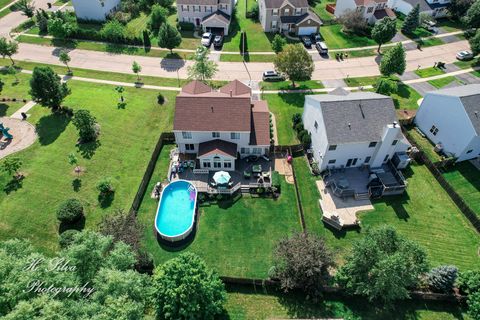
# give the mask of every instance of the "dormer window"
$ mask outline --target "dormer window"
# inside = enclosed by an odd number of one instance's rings
[[[290,14],[290,10],[291,9],[287,8],[284,10],[285,14],[285,15],[289,15]]]
[[[296,8],[295,10],[295,14],[298,15],[300,15],[302,13],[302,9],[300,8]]]

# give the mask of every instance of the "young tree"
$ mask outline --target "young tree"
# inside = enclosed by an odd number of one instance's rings
[[[427,275],[427,280],[428,284],[433,290],[438,292],[449,293],[453,290],[455,282],[457,278],[458,273],[458,269],[454,266],[440,266],[432,269]]]
[[[76,153],[71,152],[68,156],[68,163],[73,166],[74,166],[74,170],[79,176],[80,171],[80,167],[78,165],[78,157],[74,154]]]
[[[380,70],[381,74],[385,76],[389,76],[393,74],[397,74],[402,75],[406,68],[406,55],[405,50],[402,44],[398,42],[398,44],[384,54],[380,63]]]
[[[57,218],[60,222],[67,223],[72,223],[77,221],[82,218],[84,213],[84,209],[82,203],[77,199],[72,198],[67,200],[60,204],[57,210],[56,214]]]
[[[29,92],[33,99],[42,105],[51,108],[53,112],[58,109],[66,96],[71,93],[66,83],[61,83],[60,77],[49,67],[43,66],[41,67],[35,67],[33,71],[32,77],[30,80],[30,86],[31,88]]]
[[[469,8],[466,13],[466,14],[463,19],[463,21],[468,28],[480,28],[480,1],[475,1]]]
[[[377,51],[380,54],[381,45],[386,43],[393,39],[396,33],[396,21],[388,17],[386,17],[376,22],[372,30],[371,35],[372,39],[379,45]]]
[[[349,10],[339,17],[339,21],[343,26],[343,31],[349,33],[364,34],[368,28],[368,24],[365,19],[362,12]]]
[[[328,275],[327,269],[333,265],[333,259],[331,254],[326,245],[324,240],[312,234],[307,234],[299,232],[290,237],[280,240],[275,249],[274,256],[276,261],[273,270],[273,275],[280,279],[282,289],[286,291],[293,289],[300,289],[315,296],[320,294],[326,275]]]
[[[7,40],[7,39],[3,37],[1,38],[0,39],[0,54],[4,59],[7,55],[13,64],[11,65],[15,65],[15,61],[11,57],[18,52],[18,43],[14,41]]]
[[[19,0],[18,2],[13,5],[26,16],[29,18],[31,18],[34,16],[34,12],[35,8],[33,4],[32,5],[31,0]]]
[[[15,157],[7,157],[4,161],[2,165],[2,169],[10,175],[15,177],[13,178],[19,178],[20,176],[19,171],[23,163],[19,158]]]
[[[412,34],[416,29],[419,25],[420,21],[420,7],[418,3],[409,13],[406,17],[402,25],[401,31],[406,34]]]
[[[45,15],[43,9],[36,11],[35,18],[36,16],[36,22],[38,27],[41,34],[44,34],[48,32],[48,19]]]
[[[167,22],[167,18],[169,14],[168,9],[157,4],[154,4],[151,9],[151,13],[149,17],[148,26],[154,35],[157,35],[161,26],[165,23]]]
[[[59,58],[60,62],[61,62],[67,66],[68,72],[70,75],[71,71],[71,70],[68,64],[71,60],[71,58],[66,50],[62,50],[59,55]]]
[[[17,68],[12,65],[10,65],[9,67],[8,65],[7,71],[6,69],[8,75],[13,75],[15,79],[15,82],[16,84],[20,82],[19,81],[17,74],[18,72]]]
[[[311,56],[304,48],[301,44],[290,44],[286,45],[283,51],[276,55],[274,62],[275,68],[282,73],[284,73],[292,82],[292,86],[295,86],[295,81],[299,81],[306,80],[310,79],[312,74],[314,70],[314,64]]]
[[[226,294],[224,286],[222,282],[214,271],[208,268],[202,259],[193,253],[184,253],[170,260],[155,269],[153,278],[154,296],[154,303],[158,319],[212,319],[223,311],[223,304],[226,299]]]
[[[464,17],[469,8],[472,6],[475,1],[476,0],[451,0],[449,6],[448,5],[448,10],[453,18],[457,20],[459,20],[463,17]]]
[[[417,244],[402,237],[392,227],[384,226],[379,228],[367,230],[365,237],[355,242],[346,262],[339,270],[336,276],[337,282],[349,292],[365,296],[370,300],[380,300],[386,304],[398,299],[404,299],[409,297],[409,289],[414,287],[418,284],[419,276],[428,270],[427,256],[424,250]]]
[[[281,35],[277,34],[276,34],[273,39],[271,45],[273,51],[277,54],[282,51],[283,51],[283,47],[286,45],[286,41]]]
[[[121,103],[124,103],[125,100],[123,94],[125,90],[126,89],[122,86],[117,86],[116,88],[115,86],[115,91],[120,94],[120,97]]]
[[[170,50],[171,54],[174,47],[175,49],[181,43],[182,39],[180,34],[178,30],[174,27],[167,23],[163,23],[159,29],[158,36],[158,45],[163,48],[166,48]]]
[[[96,139],[98,134],[97,129],[97,125],[96,118],[91,115],[90,111],[86,110],[79,110],[75,112],[72,122],[77,129],[81,142],[88,142],[92,141]]]
[[[208,59],[208,54],[209,52],[207,48],[203,46],[199,46],[196,51],[194,59],[194,64],[187,68],[189,78],[197,80],[204,81],[211,79],[215,74],[219,68],[215,62]]]
[[[142,68],[135,60],[132,65],[132,70],[137,76],[137,82],[140,82],[140,78],[139,73],[141,72]]]
[[[470,45],[471,50],[474,55],[480,54],[480,29],[476,31],[475,35],[468,40]]]

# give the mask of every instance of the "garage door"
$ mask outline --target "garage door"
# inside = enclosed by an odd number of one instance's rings
[[[317,31],[317,27],[300,27],[298,33],[298,35],[309,35],[316,32]]]

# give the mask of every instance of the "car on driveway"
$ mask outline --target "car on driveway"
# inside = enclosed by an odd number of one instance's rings
[[[201,44],[207,47],[209,47],[211,45],[213,37],[213,34],[209,32],[205,32],[207,33],[203,33],[201,41]]]
[[[317,50],[321,55],[328,54],[328,49],[327,45],[323,42],[317,42],[315,45],[315,46]]]
[[[284,81],[285,79],[285,77],[277,72],[275,71],[265,71],[262,76],[263,81]]]
[[[474,56],[472,52],[468,51],[464,50],[466,51],[461,51],[456,54],[456,58],[459,60],[463,61],[473,59]]]
[[[317,43],[322,41],[323,40],[320,34],[316,33],[315,35],[315,33],[311,35],[311,40],[313,43]]]
[[[310,38],[311,37],[306,36],[302,36],[301,39],[302,42],[306,48],[311,48],[312,46],[312,42]]]
[[[214,37],[213,44],[214,48],[221,48],[223,45],[223,40],[224,40],[223,36],[219,35],[217,35]]]

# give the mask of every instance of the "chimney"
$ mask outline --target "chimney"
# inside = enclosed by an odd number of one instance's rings
[[[231,89],[230,91],[230,97],[234,96],[233,95],[233,91]]]

